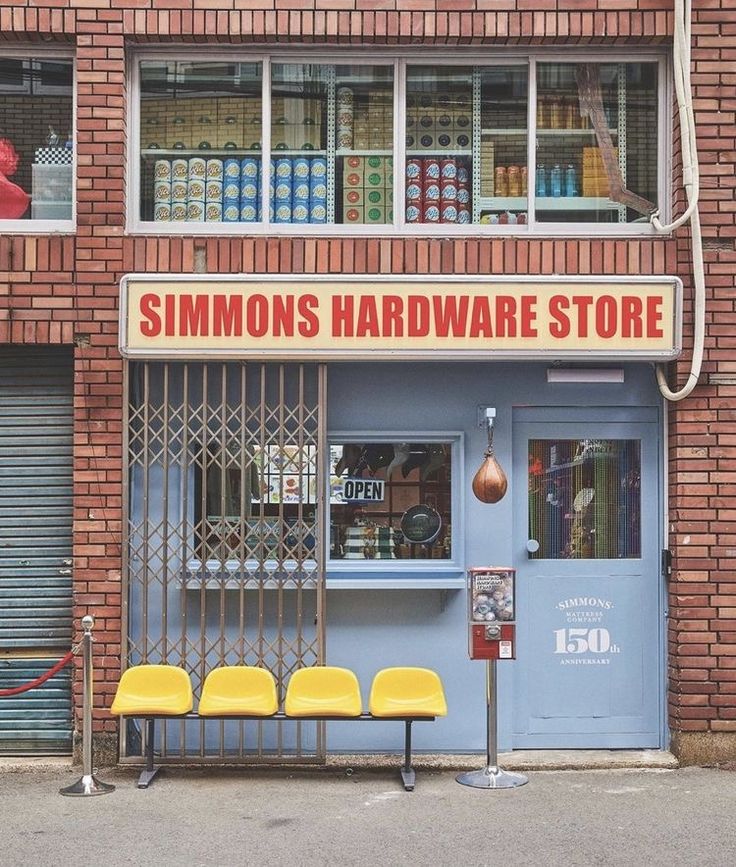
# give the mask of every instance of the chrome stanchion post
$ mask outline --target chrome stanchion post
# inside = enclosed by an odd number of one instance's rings
[[[528,782],[528,778],[521,774],[505,771],[498,766],[497,737],[497,692],[496,659],[488,659],[486,672],[487,732],[486,755],[486,767],[482,769],[459,774],[456,778],[457,782],[470,787],[489,789],[509,788],[522,786]]]
[[[77,782],[65,788],[60,789],[60,794],[68,796],[88,796],[105,794],[114,790],[116,786],[98,781],[93,774],[92,737],[93,681],[92,646],[92,629],[94,622],[92,615],[86,615],[81,621],[84,632],[82,641],[83,655],[83,744],[82,748],[83,770],[83,775]]]

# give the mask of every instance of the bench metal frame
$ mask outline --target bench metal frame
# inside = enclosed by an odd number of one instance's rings
[[[137,784],[138,789],[147,789],[162,767],[154,765],[154,746],[155,724],[156,719],[169,720],[178,719],[203,721],[212,720],[239,720],[262,721],[274,720],[287,721],[338,721],[342,722],[361,721],[386,722],[403,722],[405,726],[404,763],[400,770],[402,781],[405,791],[413,791],[416,783],[416,773],[411,763],[412,743],[412,734],[411,727],[413,722],[430,722],[435,720],[436,716],[412,716],[378,717],[362,712],[360,716],[289,716],[282,712],[269,716],[239,715],[205,716],[191,713],[182,715],[158,715],[148,716],[122,715],[121,718],[136,718],[145,720],[146,725],[145,750],[145,767],[141,772]]]

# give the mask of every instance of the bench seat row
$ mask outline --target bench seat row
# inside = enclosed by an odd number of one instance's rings
[[[426,668],[406,667],[386,668],[376,673],[371,686],[368,712],[364,712],[358,679],[352,670],[330,666],[318,666],[299,669],[293,673],[288,683],[282,712],[280,712],[276,680],[269,670],[254,666],[225,666],[214,669],[206,676],[196,714],[193,713],[193,691],[189,674],[182,668],[171,665],[139,665],[127,669],[122,675],[111,709],[111,714],[146,720],[146,766],[138,782],[139,788],[147,788],[159,769],[153,767],[154,719],[161,718],[223,719],[397,720],[405,722],[405,761],[401,773],[405,789],[413,790],[416,776],[411,765],[411,724],[415,721],[429,721],[448,713],[442,683],[436,672]]]

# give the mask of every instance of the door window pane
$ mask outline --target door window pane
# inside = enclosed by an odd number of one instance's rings
[[[412,443],[350,442],[330,445],[330,555],[332,559],[356,561],[383,560],[451,559],[451,461],[452,447],[450,442]]]
[[[623,223],[646,220],[657,205],[657,165],[658,131],[657,65],[653,63],[577,64],[540,63],[538,67],[537,116],[536,219],[541,222]]]
[[[527,223],[527,69],[523,66],[497,67],[409,66],[407,70],[406,99],[406,224],[481,223],[510,224]]]
[[[261,64],[232,62],[176,62],[142,61],[141,66],[140,110],[141,220],[168,222],[254,223],[260,221],[259,197],[261,166]]]
[[[635,440],[614,440],[583,439],[579,440],[529,440],[529,538],[539,543],[538,551],[529,554],[531,559],[614,559],[637,558],[641,557],[640,442]]]
[[[73,220],[73,64],[71,60],[53,60],[10,59],[0,61],[0,224],[5,220]]]

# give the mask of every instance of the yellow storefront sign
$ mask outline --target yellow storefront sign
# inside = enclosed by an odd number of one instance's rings
[[[501,359],[599,357],[672,358],[680,351],[681,284],[678,278],[527,277],[521,278],[469,278],[291,275],[249,277],[228,275],[127,275],[121,282],[121,353],[133,357],[270,357],[288,359],[311,357],[322,360],[358,358]]]

